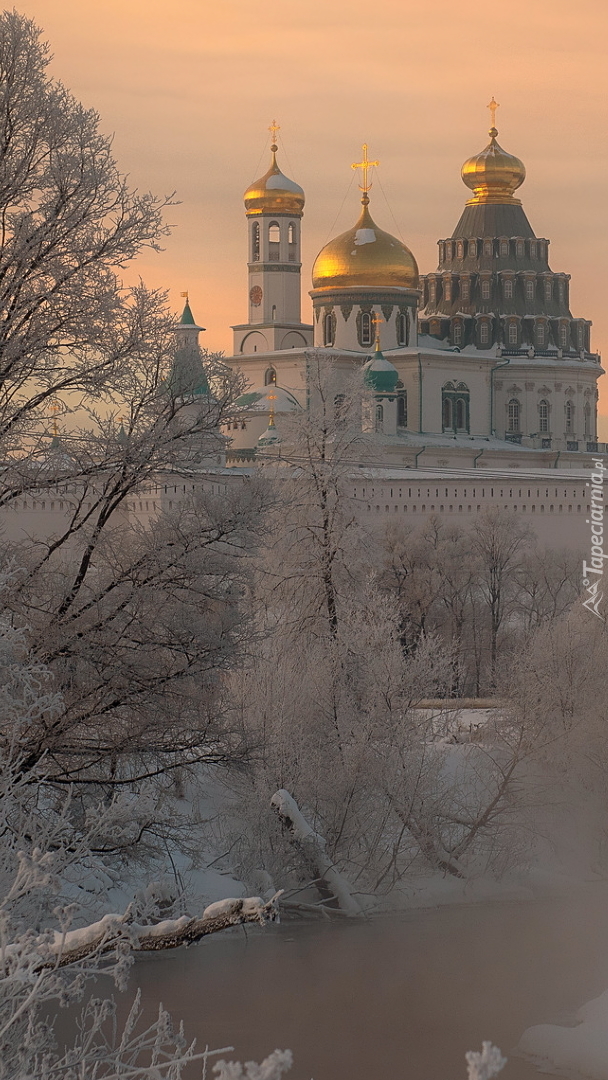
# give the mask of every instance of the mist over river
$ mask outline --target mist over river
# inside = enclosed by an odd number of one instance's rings
[[[235,1059],[259,1061],[276,1048],[290,1048],[295,1055],[290,1080],[368,1080],[379,1077],[419,1080],[466,1080],[465,1052],[490,1039],[510,1058],[501,1076],[506,1080],[528,1080],[539,1075],[532,1066],[511,1055],[525,1028],[539,1023],[569,1021],[578,1007],[608,988],[608,885],[599,884],[562,899],[458,905],[359,920],[308,923],[292,922],[217,935],[190,949],[138,957],[126,995],[119,995],[122,1013],[138,985],[151,1012],[160,998],[176,1020],[184,1019],[187,1035],[212,1048],[233,1045]]]

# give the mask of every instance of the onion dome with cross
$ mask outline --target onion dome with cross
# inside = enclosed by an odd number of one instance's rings
[[[317,256],[312,271],[313,290],[311,294],[315,313],[315,338],[318,345],[350,349],[358,352],[371,346],[374,340],[374,319],[379,316],[389,324],[383,338],[391,349],[415,343],[415,314],[418,295],[418,267],[413,254],[403,242],[376,225],[369,212],[370,170],[380,163],[368,159],[368,146],[363,145],[363,160],[353,164],[353,168],[362,170],[363,178],[360,216],[354,227],[330,241]]]

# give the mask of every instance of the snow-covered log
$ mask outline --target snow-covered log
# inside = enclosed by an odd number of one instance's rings
[[[285,789],[281,789],[272,796],[271,804],[288,830],[294,844],[302,851],[316,878],[326,883],[332,895],[336,898],[341,909],[347,914],[353,916],[362,916],[364,912],[356,899],[346,878],[340,873],[327,853],[325,839],[312,828],[302,813],[293,797]]]
[[[45,959],[40,968],[71,965],[90,956],[112,951],[120,940],[127,942],[133,951],[154,951],[174,948],[195,943],[205,936],[244,923],[257,923],[263,925],[279,918],[278,899],[281,894],[277,893],[270,901],[264,901],[261,897],[229,898],[211,904],[197,917],[184,916],[150,925],[143,925],[128,921],[128,916],[108,914],[96,923],[63,933],[55,932],[54,942],[41,938],[40,949]]]

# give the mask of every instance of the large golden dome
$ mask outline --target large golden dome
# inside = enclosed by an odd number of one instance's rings
[[[417,288],[419,281],[416,259],[404,243],[376,226],[368,210],[369,197],[365,194],[362,200],[363,208],[359,219],[354,227],[331,241],[321,250],[314,263],[312,274],[313,287],[317,289],[350,288]]]
[[[301,216],[305,201],[304,191],[301,187],[282,173],[276,159],[277,145],[273,143],[271,147],[272,156],[270,168],[262,177],[251,184],[244,194],[245,207],[248,215],[256,215],[266,212],[286,213]]]
[[[520,204],[520,200],[513,197],[513,192],[520,187],[526,176],[525,167],[521,160],[503,150],[496,141],[497,129],[493,126],[489,132],[491,140],[487,147],[480,153],[470,158],[463,164],[461,176],[464,182],[474,193],[473,198],[467,201],[467,206],[483,203]]]

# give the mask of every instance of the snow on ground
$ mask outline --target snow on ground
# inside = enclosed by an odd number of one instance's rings
[[[543,1071],[557,1071],[561,1074],[588,1077],[594,1080],[608,1080],[608,990],[584,1006],[575,1014],[579,1023],[574,1026],[541,1025],[529,1028],[524,1032],[516,1051]]]

